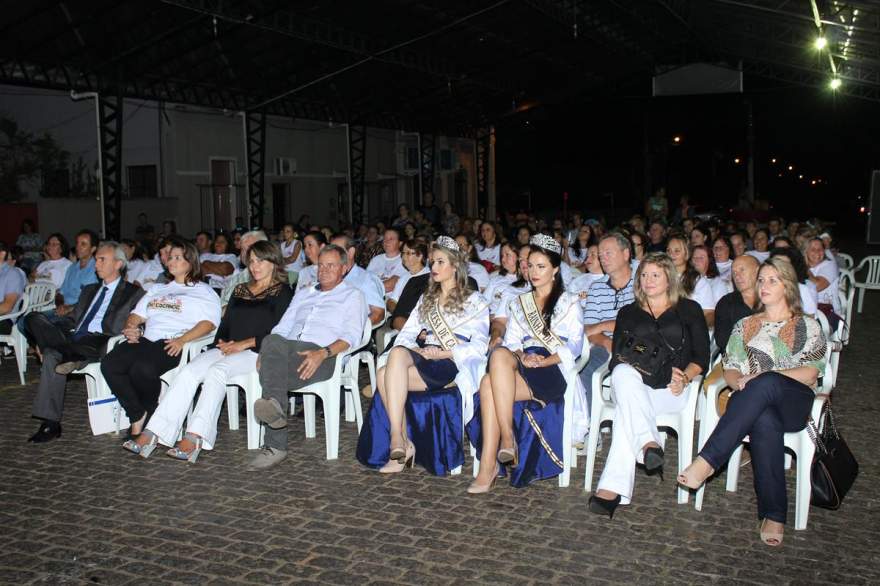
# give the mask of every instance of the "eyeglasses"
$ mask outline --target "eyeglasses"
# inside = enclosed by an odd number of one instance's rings
[[[317,266],[319,270],[327,270],[332,269],[336,267],[340,267],[345,266],[341,263],[318,263]]]

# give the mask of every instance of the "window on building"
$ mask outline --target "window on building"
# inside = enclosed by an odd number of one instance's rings
[[[158,198],[157,166],[156,165],[127,166],[128,192],[128,197],[133,198]]]

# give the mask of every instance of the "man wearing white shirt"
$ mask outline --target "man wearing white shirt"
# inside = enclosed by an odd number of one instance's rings
[[[38,431],[29,440],[35,443],[45,443],[61,436],[61,419],[67,374],[91,361],[96,361],[104,354],[108,337],[120,334],[129,314],[144,294],[142,289],[125,281],[122,274],[126,265],[126,254],[119,244],[107,241],[100,244],[95,255],[95,269],[102,282],[84,287],[77,303],[72,312],[61,321],[53,323],[42,313],[31,313],[26,317],[27,325],[43,355],[40,379],[33,405],[33,416],[43,421]]]
[[[367,267],[368,271],[378,275],[384,286],[385,293],[392,292],[399,278],[405,275],[407,271],[402,262],[402,257],[400,253],[401,244],[400,239],[400,232],[394,228],[388,228],[384,233],[382,244],[384,250],[384,254],[378,255],[372,259]]]
[[[361,292],[343,281],[348,260],[345,250],[330,243],[322,249],[318,261],[318,285],[298,292],[280,321],[262,343],[258,365],[263,397],[255,402],[254,411],[255,417],[266,425],[265,444],[261,452],[251,463],[251,469],[264,469],[274,466],[286,458],[288,445],[287,414],[288,392],[331,377],[335,366],[333,357],[349,348],[359,345],[368,315],[367,305]]]
[[[385,307],[383,285],[377,276],[356,265],[355,260],[357,248],[352,238],[342,233],[337,233],[331,237],[331,243],[346,251],[346,273],[343,281],[361,292],[368,306],[369,320],[374,326],[385,319]]]

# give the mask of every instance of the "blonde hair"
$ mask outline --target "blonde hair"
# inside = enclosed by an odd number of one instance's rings
[[[795,317],[803,314],[800,291],[797,279],[797,275],[794,267],[792,263],[784,257],[780,256],[768,258],[759,269],[758,276],[763,268],[768,267],[774,268],[782,281],[784,286],[784,299],[793,317]],[[757,312],[762,312],[766,309],[758,294]],[[756,285],[760,289],[760,282]]]
[[[686,296],[673,261],[666,253],[654,252],[646,255],[640,263],[633,280],[633,289],[636,302],[643,308],[648,307],[648,301],[647,296],[641,288],[640,278],[643,270],[650,264],[659,267],[665,273],[668,283],[667,295],[671,306],[675,306],[681,298],[685,298]]]
[[[432,250],[442,252],[452,266],[455,272],[455,286],[450,292],[443,309],[447,312],[454,315],[462,312],[466,301],[472,292],[468,284],[468,262],[466,254],[462,251],[450,249],[434,243]],[[422,321],[427,321],[428,313],[442,293],[440,283],[429,279],[429,284],[423,296],[419,312],[419,316]]]

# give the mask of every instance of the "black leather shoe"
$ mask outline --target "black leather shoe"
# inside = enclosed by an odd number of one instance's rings
[[[651,475],[658,474],[663,481],[664,451],[659,447],[650,447],[645,450],[644,457],[644,463],[647,475]]]
[[[34,443],[46,443],[61,437],[62,431],[61,423],[49,421],[44,421],[36,433],[31,436],[28,441]]]
[[[588,501],[588,509],[595,514],[606,515],[612,518],[615,511],[621,500],[621,496],[617,495],[614,499],[605,499],[592,494]]]

